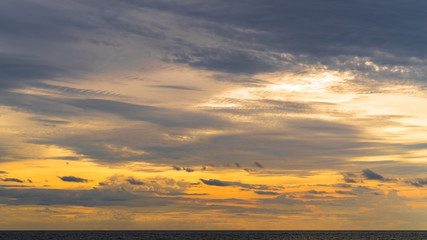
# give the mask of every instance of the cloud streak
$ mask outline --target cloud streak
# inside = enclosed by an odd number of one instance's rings
[[[227,181],[223,181],[215,179],[211,179],[207,180],[203,179],[199,179],[206,185],[213,186],[225,187],[230,186],[236,186],[241,187],[246,189],[263,190],[275,190],[283,188],[279,186],[269,186],[261,184],[247,184],[239,182]]]

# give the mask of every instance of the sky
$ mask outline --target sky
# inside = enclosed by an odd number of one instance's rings
[[[219,230],[353,230],[427,230],[427,73],[427,2],[416,0],[360,0],[348,1],[326,0],[179,0],[37,0],[1,0],[0,5],[0,213],[0,230]]]

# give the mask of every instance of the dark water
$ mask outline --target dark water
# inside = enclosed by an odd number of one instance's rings
[[[427,231],[0,231],[0,240],[7,239],[14,239],[37,240],[41,239],[46,240],[60,239],[61,240],[73,240],[77,239],[82,240],[96,240],[121,239],[125,240],[130,239],[153,239],[162,240],[171,239],[194,240],[198,239],[221,240],[233,239],[244,240],[250,240],[254,239],[265,240],[269,239],[294,240],[342,240],[353,239],[376,240],[427,240]]]

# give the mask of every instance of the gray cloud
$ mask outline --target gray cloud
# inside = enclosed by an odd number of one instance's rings
[[[358,195],[352,191],[348,191],[338,190],[334,192],[337,192],[335,193],[346,195]]]
[[[228,34],[232,37],[246,36],[250,34],[252,38],[247,38],[246,42],[253,43],[258,42],[267,45],[271,48],[307,54],[326,55],[354,54],[359,48],[374,49],[386,51],[420,55],[416,50],[423,44],[414,36],[425,37],[425,34],[417,35],[413,32],[418,32],[423,28],[421,22],[426,18],[421,11],[427,4],[416,1],[410,1],[401,8],[398,1],[391,1],[376,3],[365,1],[354,3],[338,3],[334,1],[319,2],[314,0],[292,1],[269,0],[268,3],[261,3],[255,0],[230,2],[213,1],[206,3],[200,3],[193,1],[175,2],[165,1],[146,1],[142,2],[130,1],[126,2],[192,17],[219,23],[218,25],[226,24],[249,30],[254,30],[253,34],[242,31],[241,35],[230,33],[236,29],[231,28],[227,31],[219,26],[211,25],[219,33]],[[414,45],[409,47],[403,44],[410,40]],[[404,36],[412,36],[408,41]],[[395,35],[398,31],[402,31],[400,35]],[[369,54],[366,50],[364,52],[358,54]],[[399,16],[399,21],[395,19]]]
[[[370,72],[377,77],[376,70],[368,65],[364,69],[360,69],[360,65],[354,64],[354,59],[366,57],[383,66],[420,65],[424,64],[426,56],[423,43],[427,37],[423,30],[426,17],[420,9],[424,9],[427,4],[412,0],[401,7],[401,3],[396,0],[377,3],[366,1],[347,3],[338,3],[334,1],[317,1],[313,0],[293,1],[270,0],[266,3],[253,0],[229,2],[213,1],[202,3],[191,1],[172,2],[168,0],[158,1],[141,1],[123,0],[133,6],[152,9],[184,17],[181,21],[185,21],[186,25],[196,29],[201,29],[218,36],[218,42],[225,41],[223,48],[214,51],[207,47],[193,47],[189,50],[176,54],[176,61],[187,63],[191,66],[220,71],[239,73],[253,73],[267,71],[273,71],[281,66],[276,64],[268,57],[259,57],[252,54],[258,50],[265,52],[286,52],[294,55],[293,61],[306,62],[322,62],[332,68],[356,69],[361,72]],[[381,73],[390,76],[394,74],[397,80],[398,73],[389,70]],[[412,77],[416,77],[417,71],[421,70],[425,76],[425,70],[419,69],[412,71]],[[336,62],[346,62],[346,66],[341,66]],[[246,63],[240,59],[248,59]]]
[[[362,171],[363,176],[367,179],[370,180],[378,180],[382,181],[385,180],[384,177],[374,172],[369,169],[366,169]]]
[[[307,193],[313,194],[317,194],[321,195],[328,192],[322,191],[311,190],[306,192],[309,192]]]
[[[254,191],[254,193],[261,195],[280,195],[280,193],[272,191]]]
[[[204,180],[205,179],[200,179],[203,183],[207,185],[218,186],[231,186],[235,184],[240,184],[237,182],[232,182],[222,181],[214,179]]]
[[[150,121],[161,125],[173,127],[174,126],[183,126],[192,127],[210,125],[215,126],[220,125],[222,121],[219,119],[212,118],[201,114],[182,112],[177,110],[164,109],[156,107],[132,104],[108,100],[94,99],[86,99],[82,100],[76,100],[70,101],[70,105],[85,109],[88,109],[96,111],[117,114],[129,119],[134,120]]]
[[[218,186],[222,187],[231,186],[236,186],[248,189],[265,190],[275,190],[280,189],[283,187],[275,186],[269,186],[261,184],[246,184],[239,182],[227,181],[223,181],[215,179],[211,179],[207,180],[203,179],[200,179],[204,184],[212,186]]]
[[[197,91],[201,91],[200,89],[192,87],[184,86],[167,85],[153,85],[150,87],[161,88],[177,90],[184,90]]]
[[[27,185],[20,185],[12,184],[6,185],[0,184],[0,188],[4,188],[5,187],[9,188],[13,187],[14,188],[19,187],[17,188],[26,187],[31,187]]]
[[[422,186],[427,185],[427,178],[417,178],[413,180],[409,180],[405,181],[407,183],[417,187],[424,187]]]
[[[195,170],[191,168],[187,167],[185,167],[173,166],[173,169],[177,171],[183,170],[187,172],[194,172]],[[202,166],[202,169],[203,170],[206,170],[204,169],[203,168]]]
[[[4,171],[0,171],[0,174],[8,174],[8,172]]]
[[[88,190],[70,190],[48,189],[8,189],[0,188],[0,198],[2,198],[2,203],[10,205],[69,205],[95,207],[100,206],[135,206],[164,205],[170,201],[162,198],[150,196],[140,196],[123,189],[101,189],[95,188]]]
[[[206,69],[215,71],[239,74],[252,74],[262,72],[271,72],[280,69],[281,63],[272,56],[263,56],[259,53],[257,54],[236,50],[228,50],[208,48],[198,48],[194,46],[187,52],[174,54],[173,58],[167,59],[167,61],[178,63],[186,63],[192,67]]]
[[[342,183],[337,183],[339,184],[334,184],[331,186],[338,188],[351,188],[352,186],[353,185]]]
[[[67,182],[71,182],[84,183],[88,182],[88,179],[81,178],[72,176],[66,176],[60,177],[58,176],[62,181]]]
[[[137,180],[133,178],[128,178],[126,181],[132,185],[144,185],[144,182]]]
[[[253,165],[259,168],[263,168],[265,167],[258,162],[254,162],[254,164]]]
[[[36,121],[47,124],[54,124],[52,125],[61,124],[68,124],[71,122],[69,121],[60,120],[44,119],[36,117],[34,117],[30,119]]]
[[[205,114],[182,111],[150,106],[133,104],[118,101],[98,99],[58,99],[53,97],[7,92],[1,92],[0,99],[0,104],[27,110],[35,113],[40,114],[58,117],[73,116],[77,116],[87,114],[87,111],[110,114],[114,114],[130,120],[146,121],[169,127],[190,127],[213,126],[220,126],[225,124],[224,120],[213,116],[209,116]]]
[[[14,88],[21,87],[25,84],[32,82],[30,81],[39,80],[51,79],[53,78],[61,73],[63,74],[65,72],[56,67],[52,66],[46,65],[35,60],[28,59],[28,56],[17,56],[8,54],[0,53],[0,89]]]
[[[355,178],[357,178],[356,174],[347,172],[348,173],[341,173],[343,176],[344,181],[347,183],[356,183],[360,182]]]
[[[13,182],[22,183],[26,181],[15,178],[3,178],[0,180],[7,182]]]

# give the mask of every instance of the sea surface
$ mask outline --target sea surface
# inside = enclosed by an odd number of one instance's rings
[[[63,240],[99,240],[120,239],[125,240],[129,239],[133,240],[140,239],[146,239],[165,240],[169,239],[190,240],[206,239],[213,240],[225,240],[229,239],[246,240],[250,240],[254,239],[261,240],[279,240],[343,240],[352,239],[375,240],[427,240],[427,231],[0,231],[0,240],[6,239],[45,240],[52,240],[56,239]]]

